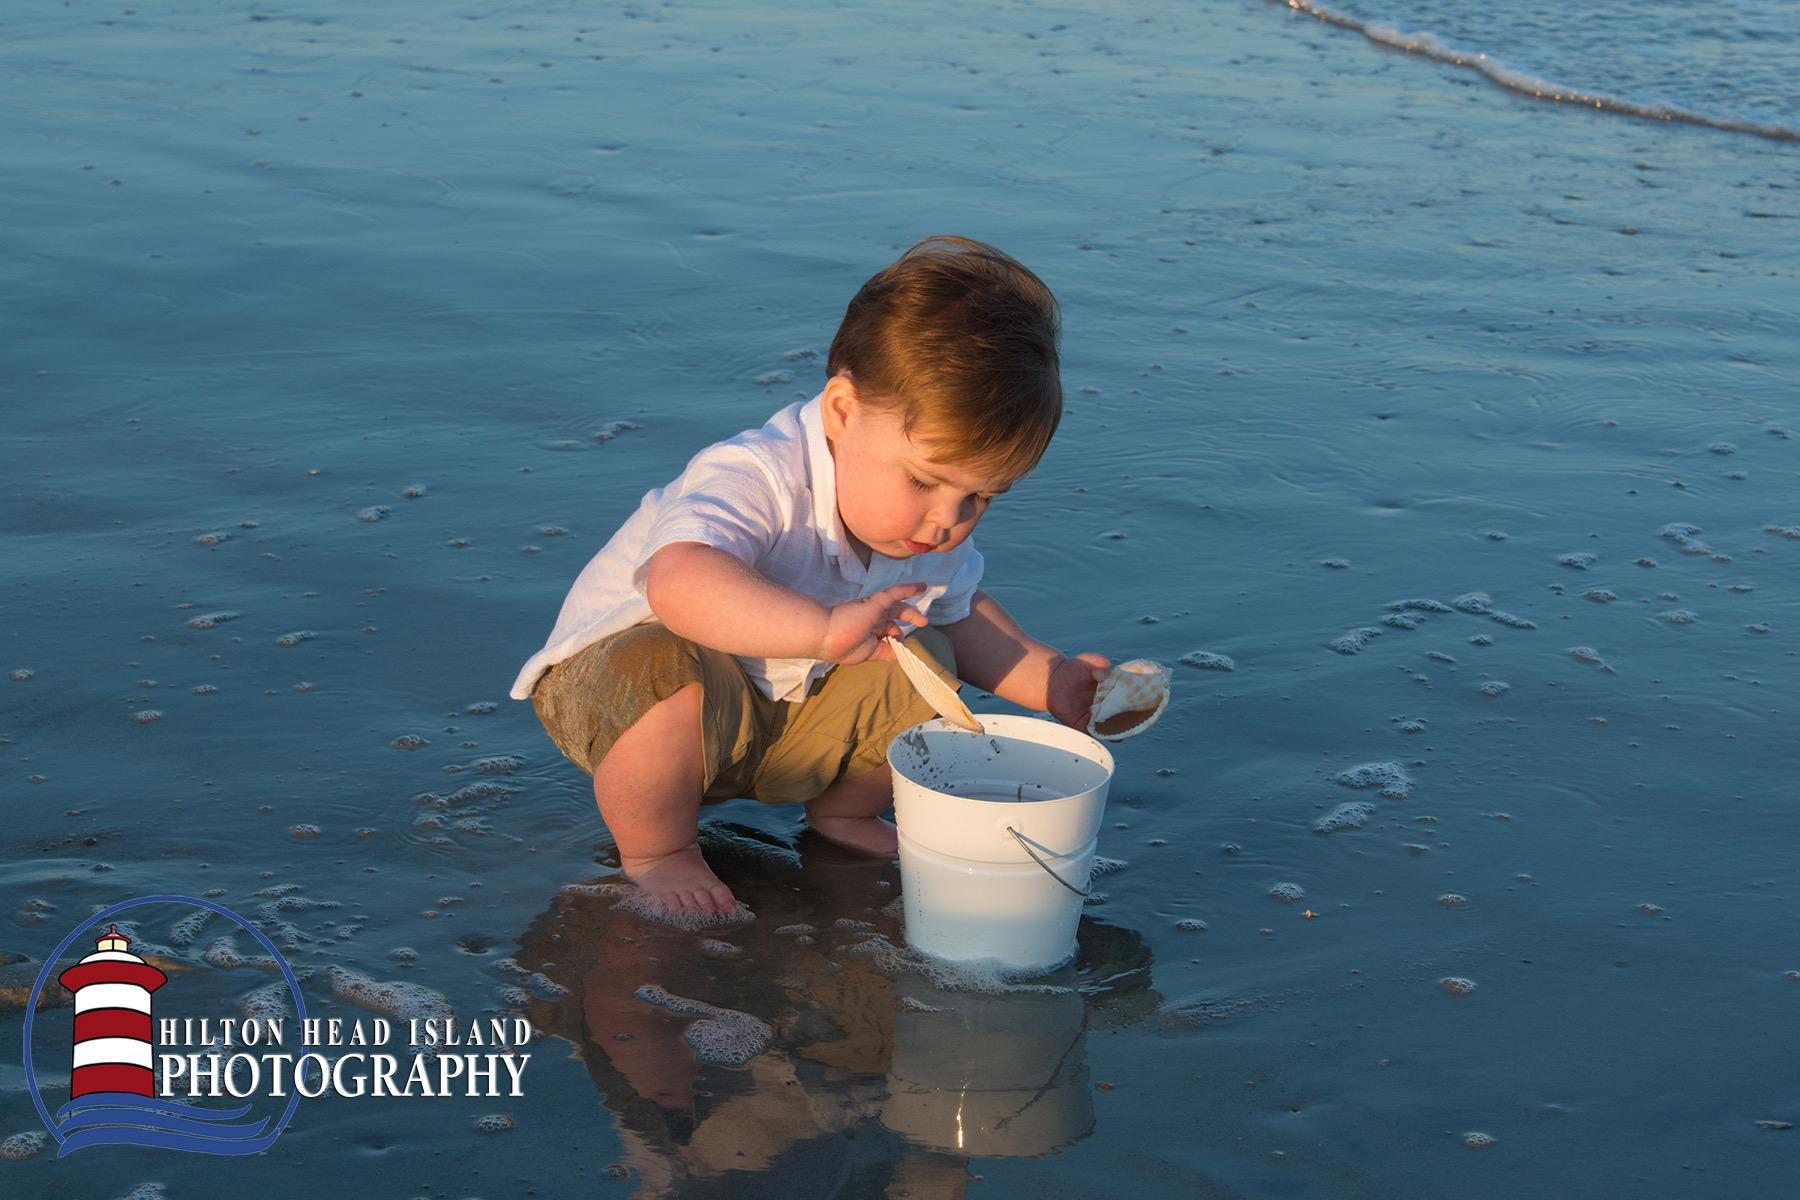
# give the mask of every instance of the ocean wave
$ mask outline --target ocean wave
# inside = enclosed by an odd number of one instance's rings
[[[1605,93],[1592,92],[1561,84],[1506,66],[1482,52],[1467,51],[1451,45],[1429,31],[1406,31],[1380,21],[1364,20],[1306,0],[1272,0],[1329,24],[1351,30],[1378,44],[1478,72],[1493,83],[1524,96],[1556,103],[1576,105],[1643,119],[1684,123],[1732,132],[1746,133],[1775,140],[1800,142],[1800,127],[1712,115],[1668,104],[1643,102]]]

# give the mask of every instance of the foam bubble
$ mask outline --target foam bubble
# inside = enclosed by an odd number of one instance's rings
[[[1452,907],[1465,905],[1469,902],[1464,896],[1454,893],[1446,893],[1438,897],[1437,903],[1443,906]]]
[[[286,1020],[293,1016],[288,986],[285,980],[280,980],[255,989],[243,997],[239,1004],[240,1011],[245,1017],[255,1021],[275,1019]]]
[[[177,921],[170,929],[169,940],[175,946],[186,947],[192,945],[203,929],[215,915],[211,910],[200,909]]]
[[[303,642],[315,639],[318,635],[312,630],[296,630],[285,634],[277,638],[274,644],[280,647],[290,648]]]
[[[1315,823],[1315,830],[1323,835],[1346,829],[1361,829],[1375,812],[1373,805],[1363,802],[1351,802],[1339,806],[1330,813]]]
[[[1438,981],[1441,988],[1450,995],[1460,997],[1470,995],[1476,988],[1476,984],[1471,980],[1461,977],[1445,977]]]
[[[1174,927],[1179,930],[1196,932],[1208,930],[1208,925],[1204,920],[1197,918],[1184,918],[1174,922]]]
[[[148,724],[161,719],[162,713],[158,710],[149,709],[133,712],[132,717],[135,722],[141,724]]]
[[[1296,903],[1304,898],[1306,892],[1300,885],[1290,882],[1281,882],[1272,886],[1267,894],[1281,903],[1288,904]]]
[[[1454,611],[1450,606],[1431,598],[1412,598],[1388,602],[1385,607],[1394,612],[1409,611],[1448,613]]]
[[[1557,560],[1559,564],[1584,570],[1593,565],[1598,559],[1598,555],[1590,552],[1574,552],[1561,555]]]
[[[189,628],[197,630],[206,630],[236,619],[240,614],[235,611],[220,611],[193,617],[187,623]]]
[[[1350,631],[1329,643],[1331,648],[1342,655],[1353,655],[1359,652],[1371,638],[1380,636],[1381,630],[1365,626]]]
[[[690,932],[742,924],[755,920],[755,914],[741,901],[736,902],[734,908],[725,912],[673,912],[666,910],[662,903],[634,886],[627,885],[630,890],[613,905],[611,911],[629,914],[645,920]]]
[[[571,993],[569,989],[553,980],[541,972],[533,972],[525,978],[525,985],[540,998],[548,1000],[557,1000],[565,998]]]
[[[1500,696],[1510,689],[1510,685],[1500,681],[1491,681],[1480,686],[1479,690],[1482,695],[1492,698]]]
[[[377,981],[355,970],[335,964],[326,968],[326,977],[335,996],[368,1011],[400,1020],[429,1019],[436,1021],[455,1020],[455,1012],[447,998],[440,993],[420,985],[403,981]]]
[[[391,509],[383,505],[374,505],[361,509],[357,514],[358,520],[367,523],[373,523],[381,521],[391,515]]]
[[[1491,1147],[1495,1144],[1496,1139],[1490,1135],[1479,1131],[1470,1131],[1463,1135],[1461,1141],[1464,1146],[1473,1149],[1483,1149]]]
[[[693,999],[672,994],[660,986],[647,984],[635,989],[634,995],[644,1001],[680,1014],[695,1014],[702,1017],[685,1030],[684,1038],[702,1060],[732,1066],[740,1066],[765,1051],[773,1040],[774,1031],[768,1024],[748,1014],[718,1007]]]
[[[274,971],[280,969],[275,959],[266,955],[247,959],[240,955],[231,937],[221,937],[210,944],[201,954],[202,961],[219,970],[230,970],[242,967],[249,967]]]
[[[891,977],[906,973],[922,975],[941,990],[999,995],[1010,994],[1067,994],[1076,990],[1067,986],[1024,982],[1040,973],[1005,967],[991,960],[948,962],[932,958],[910,947],[897,946],[884,936],[878,935],[842,948],[843,953],[867,957],[876,969]]]
[[[429,746],[430,740],[420,735],[411,734],[405,734],[395,738],[389,743],[392,748],[409,751]]]
[[[1194,651],[1180,657],[1179,662],[1201,669],[1231,672],[1236,669],[1233,660],[1226,655],[1203,651]]]
[[[1413,782],[1398,764],[1384,761],[1361,764],[1341,772],[1334,778],[1342,785],[1353,788],[1377,787],[1384,797],[1397,800],[1407,800],[1413,787]]]
[[[507,1132],[516,1128],[515,1118],[503,1113],[483,1115],[474,1121],[475,1128],[479,1131],[489,1133]]]
[[[37,1131],[24,1131],[10,1136],[0,1143],[0,1159],[12,1161],[21,1161],[35,1156],[46,1148],[47,1140],[45,1133]]]

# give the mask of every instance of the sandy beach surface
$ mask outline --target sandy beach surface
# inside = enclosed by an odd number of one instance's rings
[[[4,13],[0,545],[1,1014],[0,1189],[16,1197],[419,1195],[1466,1197],[1780,1195],[1800,1176],[1795,746],[1800,653],[1800,147],[1788,140],[1552,103],[1264,0],[1091,5],[377,4],[100,6],[17,0]],[[830,337],[855,286],[913,242],[941,231],[992,241],[1040,273],[1063,304],[1066,414],[1047,457],[981,523],[988,589],[1045,642],[1175,666],[1174,703],[1152,732],[1121,745],[1077,962],[1035,985],[976,991],[901,954],[898,868],[846,859],[798,836],[799,813],[740,800],[709,811],[708,847],[754,921],[691,934],[621,912],[589,784],[506,692],[584,562],[698,450],[818,391]],[[539,1030],[521,1097],[307,1100],[273,1148],[249,1159],[45,1144],[21,1060],[21,992],[65,934],[106,904],[161,893],[210,898],[255,922],[295,967],[311,1016],[528,1017]],[[1794,127],[1800,20],[1791,2],[1684,26],[1669,5],[1613,5],[1573,41],[1539,0],[1533,13],[1473,26],[1467,4],[1422,7],[1438,35],[1576,85]],[[198,1016],[290,1011],[251,937],[174,905],[121,914]],[[69,1008],[34,1020],[45,1100],[66,1099]]]

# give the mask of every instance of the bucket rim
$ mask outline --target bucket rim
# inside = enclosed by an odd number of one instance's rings
[[[1105,772],[1105,782],[1109,783],[1116,776],[1116,763],[1110,750],[1101,742],[1085,732],[1049,718],[1014,714],[991,714],[976,714],[989,735],[1008,736],[1006,729],[1031,729],[1048,726],[1073,739],[1081,748],[1080,752]],[[950,733],[964,738],[979,737],[940,717],[934,717],[909,727],[890,739],[885,758],[891,770],[904,775],[912,783],[926,787],[923,782],[904,772],[894,760],[894,750],[908,734],[918,731]],[[958,802],[986,806],[1001,810],[1017,812],[1020,804],[1045,805],[1082,798],[1094,789],[1090,789],[1066,795],[1033,800],[989,800],[977,797],[955,796]],[[1055,743],[1029,738],[1018,738],[1040,747],[1056,750],[1071,749]]]

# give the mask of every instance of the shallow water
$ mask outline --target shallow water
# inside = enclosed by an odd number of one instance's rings
[[[348,1017],[402,1001],[474,1018],[524,1012],[542,1029],[519,1101],[308,1101],[271,1151],[243,1161],[109,1147],[3,1164],[18,1195],[117,1197],[140,1185],[310,1195],[322,1175],[392,1194],[883,1195],[1149,1194],[1239,1196],[1775,1195],[1800,1174],[1793,1010],[1800,995],[1792,754],[1800,609],[1795,147],[1769,139],[1548,105],[1263,1],[969,9],[517,4],[500,13],[414,4],[238,11],[195,1],[103,11],[31,0],[7,8],[4,405],[4,898],[12,951],[41,958],[93,908],[148,893],[207,895],[256,919],[301,970],[309,1010]],[[611,911],[607,848],[587,783],[505,691],[579,569],[635,504],[703,447],[817,391],[830,334],[860,280],[934,231],[987,238],[1034,267],[1064,304],[1067,413],[1045,462],[982,522],[989,589],[1036,635],[1063,648],[1181,663],[1158,727],[1120,746],[1100,853],[1124,865],[1098,882],[1078,961],[1038,990],[926,977],[895,950],[898,874],[796,839],[797,813],[734,801],[710,843],[754,921],[686,934]],[[1719,81],[1793,78],[1792,28],[1762,39],[1749,77],[1673,19],[1524,38],[1563,10],[1539,4],[1488,40],[1512,66],[1626,94],[1644,75],[1565,76],[1646,52],[1695,85],[1642,96],[1791,122],[1793,95]],[[142,925],[226,1009],[268,987],[268,974],[148,916]],[[1017,1138],[956,1142],[940,1118],[983,1046],[979,1091]],[[0,1138],[38,1125],[17,1058],[0,1059]],[[68,1038],[67,1009],[42,1014],[44,1044]]]

